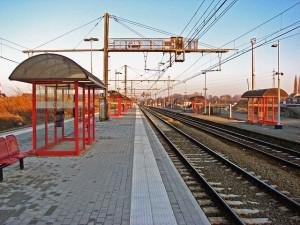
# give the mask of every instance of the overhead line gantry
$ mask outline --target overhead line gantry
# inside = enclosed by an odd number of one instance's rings
[[[75,52],[98,51],[103,51],[103,80],[106,87],[104,94],[104,98],[105,102],[104,107],[104,113],[105,111],[104,119],[108,119],[107,93],[108,83],[108,56],[109,52],[155,52],[170,53],[170,59],[172,54],[176,55],[175,56],[175,62],[185,62],[185,53],[226,53],[231,49],[211,48],[199,48],[198,39],[188,39],[181,36],[173,36],[169,38],[109,38],[109,23],[110,15],[107,13],[105,13],[103,18],[104,24],[104,43],[102,49],[59,49],[55,50],[51,49],[45,50],[30,49],[23,51],[24,53],[31,54],[39,52]]]

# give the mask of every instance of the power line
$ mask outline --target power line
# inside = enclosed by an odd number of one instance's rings
[[[291,24],[286,26],[287,27],[281,28],[281,29],[274,32],[268,34],[259,38],[257,38],[257,43],[260,43],[268,38],[269,38],[285,30],[298,24],[299,24],[300,21],[297,21]],[[231,55],[235,55],[240,52],[244,51],[244,50],[249,48],[249,42],[246,43],[238,46],[240,47],[245,46],[247,46],[241,50],[234,53]],[[174,78],[176,79],[180,76],[184,74],[189,69],[197,62],[200,60],[198,59],[188,68],[177,76]],[[210,63],[210,60],[209,60],[204,63],[200,65],[200,67],[204,66],[209,63]],[[292,34],[291,36],[293,36]]]
[[[194,18],[195,17],[202,6],[204,4],[205,0],[203,0],[200,4],[197,9],[192,16],[186,25],[181,32],[180,35],[182,35],[189,25]]]
[[[25,49],[28,49],[28,47],[21,45],[17,43],[4,38],[0,37],[0,39],[9,43],[17,46]]]
[[[133,21],[123,18],[113,15],[109,16],[112,18],[118,19],[117,20],[121,21],[137,26],[142,27],[142,28],[151,30],[155,32],[161,33],[167,35],[176,35],[167,31],[165,31],[161,29],[156,28],[148,25],[143,24]]]
[[[8,58],[6,57],[0,56],[0,58],[1,58],[8,61],[13,62],[17,64],[18,64],[20,63],[16,61]]]
[[[127,29],[129,30],[140,37],[145,38],[145,36],[144,36],[140,33],[134,29],[127,25],[115,18],[114,19],[115,21],[126,28]]]
[[[39,45],[33,48],[34,49],[36,49],[46,45],[52,42],[57,40],[58,39],[63,37],[69,34],[86,26],[104,17],[102,16],[103,17],[99,17],[88,22],[84,24],[74,28],[54,38]]]
[[[209,67],[206,69],[204,70],[210,70],[216,68],[220,64],[224,64],[247,53],[252,50],[250,49],[252,48],[246,48],[248,49],[244,49],[241,53],[229,56],[225,59],[223,60],[218,64],[213,65]],[[269,44],[278,38],[295,30],[300,28],[300,26],[297,26],[285,32],[274,37],[269,40],[266,40],[264,43],[255,45],[255,49],[263,46]],[[175,86],[181,83],[183,83],[196,77],[202,74],[202,71],[201,73],[197,73],[173,85]],[[286,38],[285,36],[284,38]]]
[[[9,45],[5,44],[1,42],[0,45],[4,46],[9,48],[23,53],[22,50],[19,49]]]
[[[251,49],[250,47],[243,49],[239,54],[234,54],[221,61],[220,63],[216,64],[213,65],[204,70],[203,70],[199,73],[197,73],[185,79],[174,84],[173,87],[174,87],[180,84],[185,83],[190,80],[203,74],[202,71],[212,70],[221,64],[221,65],[226,63],[247,53],[252,50]],[[272,42],[278,38],[283,36],[291,32],[300,28],[300,25],[299,25],[287,31],[272,38],[268,40],[266,40],[261,44],[259,44],[255,45],[254,49],[264,46],[271,43]],[[167,90],[168,89],[163,89],[158,93],[160,93]],[[286,38],[288,37],[284,37],[280,39],[279,40],[287,39]],[[297,24],[299,22],[297,22],[293,24]],[[294,34],[289,36],[294,36]],[[289,26],[286,27],[290,27],[290,24]],[[263,40],[259,41],[262,42]],[[283,29],[285,29],[284,27]]]
[[[196,38],[199,33],[217,13],[225,4],[228,0],[224,0],[220,5],[218,4],[222,1],[220,0],[219,0],[215,6],[208,14],[205,19],[204,19],[202,24],[203,24],[201,28],[200,27],[199,29],[200,25],[196,28],[191,38],[188,38],[188,42],[187,42],[185,47],[189,45],[188,44]],[[210,28],[233,6],[238,0],[235,0],[231,2],[221,13],[214,21],[216,21],[208,28]],[[200,18],[196,24],[198,24],[201,19],[206,13],[213,3],[214,1],[209,5],[209,6],[207,9]],[[175,62],[175,57],[171,57],[166,63],[168,64],[169,63],[171,64]],[[160,76],[156,79],[158,80],[162,77],[164,73],[161,74],[158,75]],[[168,65],[164,70],[164,72],[170,67]],[[149,88],[151,88],[156,84],[154,84]],[[217,9],[214,9],[216,8],[217,6]],[[192,27],[195,28],[195,27],[196,26]]]
[[[75,46],[73,49],[76,49],[84,40],[92,31],[96,28],[103,18],[102,16],[97,22],[88,32]]]
[[[298,2],[294,4],[282,11],[268,19],[252,28],[249,30],[245,32],[233,39],[227,42],[221,46],[219,47],[222,48],[226,46],[231,43],[233,43],[238,40],[240,39],[248,34],[249,34],[261,27],[277,18],[282,15],[294,8],[298,5],[300,4],[300,1],[298,1]],[[174,78],[176,79],[185,73],[195,65],[199,60],[203,58],[203,55],[196,60],[186,69],[177,76]]]

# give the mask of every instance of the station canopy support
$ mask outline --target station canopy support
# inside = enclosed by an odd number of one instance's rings
[[[79,155],[88,148],[86,147],[95,141],[95,131],[96,95],[99,90],[104,90],[105,86],[100,80],[72,60],[62,55],[52,54],[47,54],[37,55],[27,59],[17,66],[8,79],[32,84],[32,148],[36,155],[58,156],[75,155]]]

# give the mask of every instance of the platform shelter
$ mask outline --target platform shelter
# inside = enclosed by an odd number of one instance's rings
[[[200,114],[202,114],[204,110],[204,102],[205,100],[203,96],[194,96],[189,99],[192,105],[192,109],[193,113]]]
[[[109,112],[109,116],[121,116],[126,112],[132,107],[133,101],[129,98],[116,91],[112,90],[108,91],[108,102]]]
[[[36,155],[60,156],[71,155],[78,155],[87,149],[87,145],[92,144],[95,140],[95,97],[99,90],[105,89],[104,85],[99,79],[72,60],[64,56],[55,54],[41,54],[29,58],[17,66],[8,79],[32,84],[32,146]]]
[[[273,124],[273,125],[277,123],[277,119],[278,97],[278,89],[276,88],[269,88],[271,89],[267,89],[251,90],[246,92],[240,97],[248,99],[247,108],[247,121],[251,123],[268,124]],[[287,99],[288,95],[285,91],[281,89],[280,92],[280,99],[282,100]]]

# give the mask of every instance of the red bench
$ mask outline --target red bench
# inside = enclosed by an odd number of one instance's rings
[[[0,181],[3,181],[3,168],[4,168],[15,163],[19,161],[20,165],[20,169],[23,170],[24,168],[24,164],[23,159],[28,156],[34,153],[32,152],[34,151],[22,151],[21,153],[16,137],[13,135],[9,135],[5,137],[7,138],[0,137]]]

